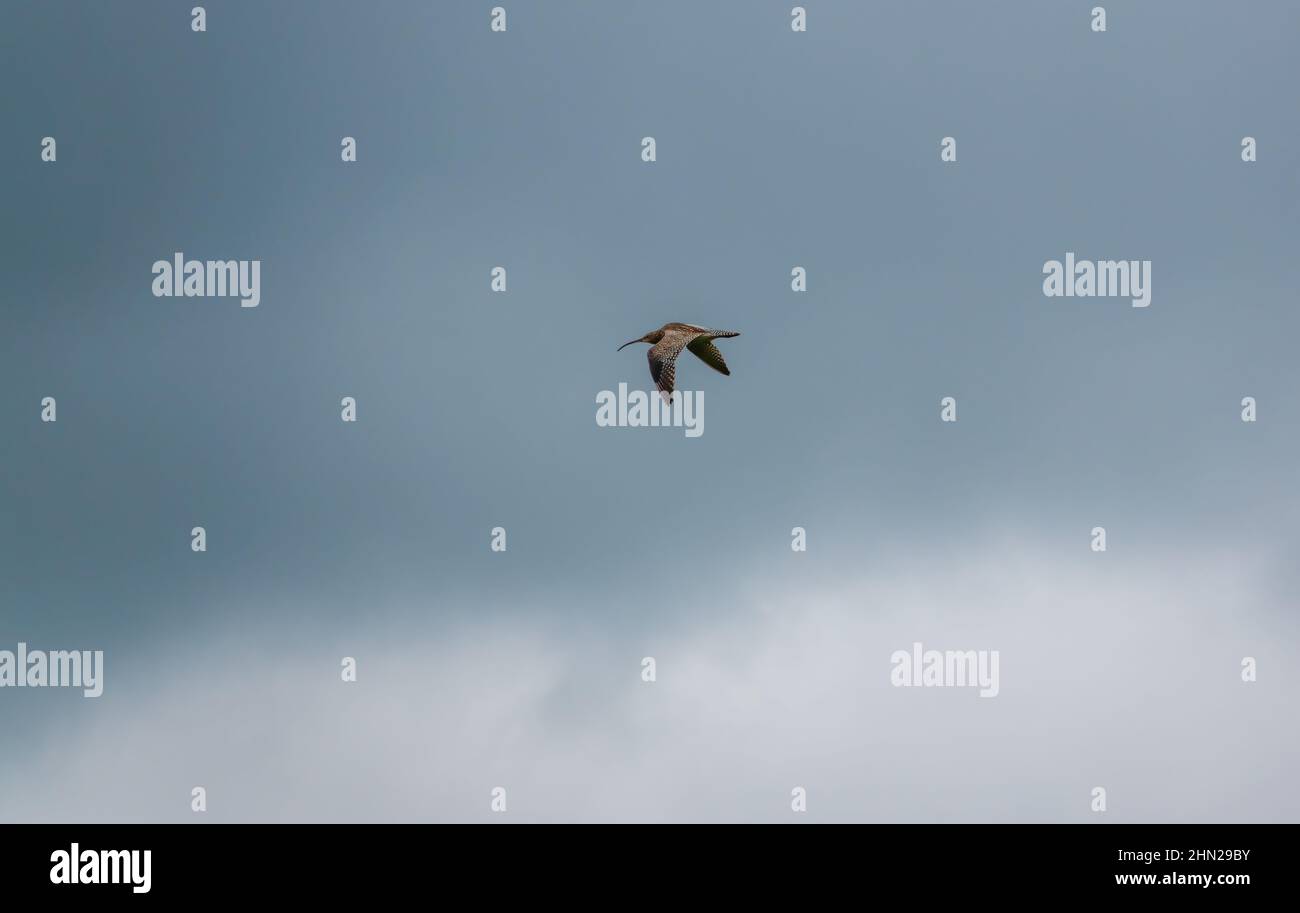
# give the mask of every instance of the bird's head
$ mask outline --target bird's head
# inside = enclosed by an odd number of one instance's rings
[[[650,332],[639,338],[630,341],[619,347],[617,351],[621,351],[621,349],[636,343],[647,343],[653,345],[659,342],[662,338],[664,334],[662,329]]]

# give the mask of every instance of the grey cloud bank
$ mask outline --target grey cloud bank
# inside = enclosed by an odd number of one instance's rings
[[[505,786],[512,820],[788,820],[790,790],[807,789],[809,819],[833,821],[1085,821],[1095,785],[1109,791],[1108,821],[1281,821],[1300,815],[1288,778],[1300,751],[1295,728],[1275,725],[1288,711],[1300,636],[1293,616],[1274,627],[1239,620],[1261,606],[1259,565],[1206,554],[1200,562],[1160,561],[1138,569],[1055,561],[1041,550],[1009,542],[960,556],[943,579],[926,578],[926,561],[899,560],[893,573],[794,592],[775,576],[725,594],[730,608],[706,622],[709,600],[689,605],[701,623],[627,641],[535,623],[413,627],[403,615],[375,619],[376,637],[353,640],[358,682],[340,682],[337,654],[317,636],[286,652],[231,636],[185,657],[158,657],[159,680],[78,732],[52,734],[21,762],[8,758],[6,775],[22,772],[25,790],[6,795],[4,815],[15,820],[190,820],[190,787],[204,785],[213,821],[489,820],[490,789]],[[1000,694],[983,700],[976,689],[893,687],[893,644],[943,642],[1001,654]],[[1249,650],[1260,662],[1259,682],[1242,682],[1238,660]],[[657,681],[641,681],[641,656],[657,657]]]

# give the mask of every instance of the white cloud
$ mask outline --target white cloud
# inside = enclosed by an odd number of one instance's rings
[[[1289,720],[1296,695],[1297,626],[1294,615],[1267,601],[1269,572],[1233,555],[1175,556],[1141,565],[1112,554],[1055,562],[1036,550],[1002,544],[951,565],[947,556],[891,564],[889,575],[828,584],[814,591],[784,590],[773,579],[749,592],[715,593],[688,625],[678,624],[647,643],[491,623],[451,631],[432,627],[347,645],[300,642],[280,653],[227,638],[198,656],[163,658],[147,690],[140,675],[114,694],[112,656],[103,707],[86,727],[50,729],[32,752],[10,757],[0,775],[10,820],[190,820],[190,787],[208,787],[210,821],[488,820],[491,787],[509,789],[509,820],[788,820],[791,788],[808,789],[808,820],[917,821],[1084,821],[1093,785],[1109,791],[1108,821],[1297,820],[1300,798],[1291,781],[1300,741]],[[937,649],[999,650],[1002,693],[983,700],[972,690],[891,688],[889,656],[916,641]],[[339,657],[357,656],[361,681],[351,686],[338,680]],[[1260,660],[1260,681],[1243,685],[1237,669],[1245,654]],[[657,657],[658,682],[640,682],[641,656]]]

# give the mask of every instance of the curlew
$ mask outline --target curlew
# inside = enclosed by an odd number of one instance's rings
[[[639,338],[620,346],[618,350],[638,342],[649,343],[648,357],[650,372],[665,402],[670,403],[674,387],[676,358],[685,347],[708,365],[724,375],[730,375],[729,370],[720,352],[712,343],[713,339],[739,336],[739,332],[715,330],[689,324],[672,322]]]

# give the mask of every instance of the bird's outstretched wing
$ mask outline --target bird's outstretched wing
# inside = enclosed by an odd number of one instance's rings
[[[651,375],[666,403],[670,403],[675,381],[675,361],[680,352],[688,343],[692,337],[684,334],[666,334],[662,340],[650,348],[647,353]]]
[[[705,334],[701,334],[690,341],[686,346],[690,351],[715,370],[729,376],[730,372],[721,353],[713,344],[709,336]]]
[[[730,375],[729,370],[720,352],[712,343],[712,339],[739,336],[737,332],[714,330],[687,324],[670,324],[666,333],[656,345],[652,346],[648,353],[651,374],[665,402],[670,403],[675,381],[675,362],[682,349],[689,347],[693,353],[711,367],[725,375]]]

